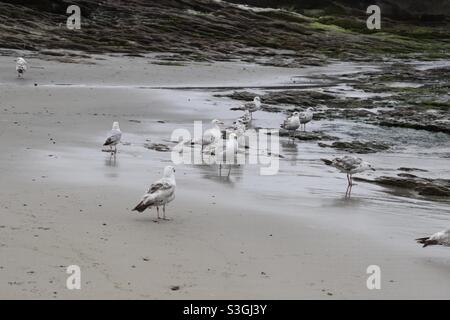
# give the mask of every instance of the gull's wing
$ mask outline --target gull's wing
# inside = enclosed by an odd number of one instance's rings
[[[173,185],[166,181],[161,180],[157,182],[153,184],[152,184],[147,193],[149,194],[153,194],[158,192],[166,190],[171,190],[169,189],[173,188]]]
[[[117,130],[112,130],[109,134],[107,139],[106,140],[104,144],[105,146],[113,144],[120,142],[122,134],[121,131]]]
[[[140,202],[133,210],[134,211],[143,212],[148,208],[154,205],[160,205],[168,202],[174,199],[174,195],[175,189],[175,185],[164,179],[162,179],[152,184],[147,193],[143,197]]]
[[[333,166],[334,166],[339,169],[345,171],[351,171],[355,169],[362,163],[362,159],[354,157],[347,156],[342,158],[337,158],[333,160]]]

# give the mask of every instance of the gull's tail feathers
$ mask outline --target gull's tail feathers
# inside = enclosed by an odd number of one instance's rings
[[[150,205],[148,204],[144,204],[144,202],[142,201],[131,211],[138,211],[140,213],[144,212],[146,209],[150,207]]]
[[[423,248],[427,247],[428,246],[434,245],[438,245],[438,241],[436,240],[430,240],[430,237],[423,237],[425,238],[420,238],[416,239],[417,243],[422,244],[423,244]]]
[[[105,142],[103,146],[107,146],[112,144],[113,142],[114,141],[110,138],[108,138]]]

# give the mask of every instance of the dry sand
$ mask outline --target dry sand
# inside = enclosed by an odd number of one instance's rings
[[[137,88],[141,86],[213,86],[286,84],[292,76],[315,71],[220,63],[212,65],[166,66],[148,64],[144,59],[103,57],[94,64],[62,64],[33,59],[29,62],[44,69],[30,69],[25,80],[16,80],[11,57],[0,57],[0,298],[55,299],[151,299],[210,298],[251,299],[422,298],[450,298],[450,252],[444,248],[421,249],[412,240],[432,227],[421,227],[419,218],[412,222],[404,216],[378,222],[374,219],[381,208],[367,206],[363,199],[356,199],[349,205],[338,196],[318,198],[304,194],[283,196],[283,188],[295,188],[302,178],[283,171],[276,177],[258,177],[256,168],[240,169],[230,179],[218,178],[215,167],[177,166],[177,198],[167,209],[172,221],[154,222],[155,211],[139,215],[130,211],[150,183],[159,178],[163,167],[170,163],[170,154],[147,150],[143,146],[147,138],[153,142],[166,142],[173,128],[187,126],[194,120],[231,117],[227,100],[222,107],[204,92]],[[101,145],[114,119],[120,121],[125,145],[120,145],[116,163],[101,151]],[[82,290],[66,290],[66,266],[80,265],[82,273]],[[366,268],[370,265],[380,265],[382,272],[382,290],[368,290]],[[251,190],[259,181],[267,187],[267,193]],[[276,184],[280,194],[270,195],[272,184]],[[439,222],[433,222],[433,227],[439,228]]]

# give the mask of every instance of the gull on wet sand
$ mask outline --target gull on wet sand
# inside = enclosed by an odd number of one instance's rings
[[[440,245],[450,247],[450,229],[446,229],[448,230],[441,231],[434,234],[428,237],[425,237],[416,239],[417,243],[422,244],[423,244],[423,247],[431,246],[436,245]]]
[[[253,101],[248,103],[244,104],[244,110],[248,110],[250,114],[250,117],[252,120],[253,116],[253,112],[255,112],[259,110],[261,106],[261,101],[259,96],[256,96]]]
[[[244,116],[243,114],[240,118],[239,117],[235,123],[239,122],[245,125],[245,127],[249,127],[248,126],[251,121],[251,114],[249,110],[245,110]]]
[[[167,166],[164,170],[163,176],[164,177],[152,184],[148,191],[144,195],[139,203],[133,210],[142,213],[147,209],[153,207],[157,207],[157,218],[160,219],[159,211],[159,207],[163,206],[163,220],[166,220],[165,209],[166,204],[174,200],[175,196],[176,181],[175,180],[175,169],[171,166]]]
[[[24,58],[20,57],[15,60],[16,64],[16,69],[19,78],[23,76],[23,75],[27,70],[27,62]]]
[[[223,123],[223,122],[217,119],[211,120],[212,126],[213,127],[209,129],[204,132],[202,138],[195,141],[192,141],[191,144],[200,144],[202,148],[202,152],[203,151],[205,146],[209,146],[214,144],[222,138],[222,131],[220,127]]]
[[[119,144],[121,140],[122,134],[122,133],[119,126],[119,122],[114,122],[112,128],[112,129],[109,133],[107,138],[104,144],[104,146],[108,146],[110,147],[110,151],[113,155],[117,153],[117,144]],[[114,146],[114,150],[112,149]]]
[[[369,170],[375,171],[371,164],[359,158],[352,156],[345,156],[341,158],[336,158],[332,160],[322,159],[325,164],[332,166],[336,168],[341,172],[347,174],[348,187],[347,188],[346,196],[350,196],[353,183],[353,175],[359,173]]]
[[[295,131],[300,127],[300,123],[299,112],[295,112],[285,120],[281,126],[283,128],[289,131],[292,138],[293,139],[295,139]]]
[[[299,113],[300,124],[303,126],[303,131],[306,131],[306,124],[312,121],[314,115],[313,111],[314,109],[310,107],[306,111]]]
[[[229,138],[226,140],[225,147],[221,144],[217,144],[215,153],[216,157],[216,161],[219,165],[219,177],[221,174],[222,164],[229,164],[229,170],[227,176],[230,176],[231,170],[231,166],[237,158],[237,154],[239,149],[238,138],[235,133],[230,133]]]

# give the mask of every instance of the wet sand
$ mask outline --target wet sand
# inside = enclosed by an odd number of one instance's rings
[[[294,69],[254,66],[235,63],[200,64],[185,66],[160,66],[139,58],[102,57],[93,64],[66,64],[30,59],[31,69],[24,80],[16,80],[11,57],[0,57],[0,167],[1,177],[0,200],[0,298],[135,299],[226,298],[319,299],[450,298],[450,258],[448,248],[423,249],[414,243],[413,238],[443,229],[448,225],[448,208],[443,204],[408,200],[387,194],[378,187],[364,184],[358,185],[351,200],[344,200],[345,177],[322,165],[318,159],[333,155],[327,150],[319,150],[315,144],[302,143],[291,145],[283,141],[280,173],[275,176],[259,176],[257,165],[233,169],[231,178],[218,177],[215,166],[177,166],[177,195],[167,212],[172,221],[154,222],[155,211],[139,215],[130,211],[150,184],[160,177],[163,167],[170,163],[170,154],[148,150],[144,146],[145,142],[167,143],[174,128],[191,128],[194,120],[224,119],[229,124],[239,114],[228,109],[237,103],[225,98],[213,98],[214,90],[172,90],[159,87],[227,87],[234,86],[253,87],[291,84],[292,77],[326,72],[357,72],[374,66],[339,65],[333,69],[316,68]],[[120,121],[124,137],[115,162],[101,150],[101,145],[114,120]],[[82,290],[66,290],[66,266],[80,265],[82,273]],[[379,265],[382,272],[382,290],[368,290],[366,285],[368,265]],[[256,123],[278,126],[284,115],[257,112]],[[367,158],[389,172],[394,154],[381,154]],[[446,161],[438,160],[429,165],[445,171]]]

